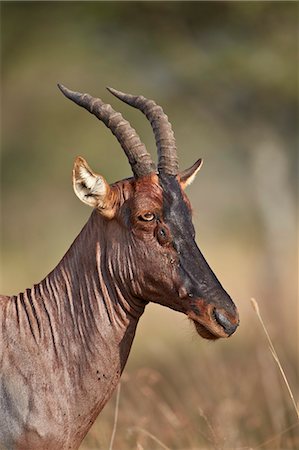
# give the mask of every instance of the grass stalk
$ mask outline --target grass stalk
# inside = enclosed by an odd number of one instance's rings
[[[167,446],[155,436],[151,433],[145,429],[140,427],[136,427],[138,426],[130,428],[130,431],[138,431],[142,433],[150,438],[159,445],[165,450],[172,450]]]
[[[109,450],[112,450],[115,437],[118,419],[119,405],[120,394],[120,390],[121,384],[119,383],[117,387],[116,403],[115,408],[114,421],[112,433],[109,448]]]
[[[288,391],[290,397],[297,415],[298,421],[299,419],[299,411],[291,389],[285,373],[279,359],[270,337],[260,313],[259,307],[257,301],[253,298],[251,298],[251,303],[253,307],[254,311],[255,311],[262,326],[264,332],[267,338],[270,350],[272,355],[274,359],[277,364],[283,379]]]
[[[293,424],[280,432],[271,437],[262,443],[256,446],[251,450],[254,450],[259,449],[280,438],[283,435],[289,431],[294,429],[298,427],[299,425],[297,422],[294,424]]]

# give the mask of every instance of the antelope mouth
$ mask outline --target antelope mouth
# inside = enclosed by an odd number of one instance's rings
[[[228,336],[223,329],[219,326],[215,325],[211,323],[207,324],[200,320],[200,318],[193,318],[189,316],[193,323],[198,334],[203,338],[210,340],[216,340],[220,338],[227,338]]]
[[[194,324],[196,330],[199,335],[204,338],[210,340],[215,340],[221,338],[227,338],[234,333],[238,326],[239,322],[238,317],[231,321],[223,313],[218,311],[210,305],[205,308],[204,312],[199,310],[198,308],[194,308],[187,314]]]
[[[199,335],[203,338],[210,340],[216,340],[222,337],[228,337],[227,335],[223,335],[223,332],[215,332],[215,330],[212,331],[211,328],[204,325],[197,320],[191,319],[193,322],[196,330]]]

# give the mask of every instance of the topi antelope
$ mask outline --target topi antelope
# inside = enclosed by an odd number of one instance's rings
[[[200,169],[201,159],[185,171],[179,172],[175,140],[171,125],[161,107],[141,96],[128,95],[109,88],[116,97],[143,112],[152,125],[158,152],[157,168],[136,132],[125,119],[109,105],[87,94],[76,93],[59,84],[64,95],[93,114],[111,130],[127,155],[134,177],[109,185],[103,176],[93,172],[84,159],[79,157],[75,160],[73,172],[73,188],[79,199],[94,208],[90,218],[66,254],[54,270],[38,284],[16,296],[0,296],[0,445],[6,449],[39,450],[77,449],[89,429],[115,389],[127,360],[138,321],[149,301],[155,302],[181,312],[193,321],[199,335],[210,340],[230,336],[238,326],[238,312],[231,298],[223,288],[196,245],[190,205],[184,191]]]

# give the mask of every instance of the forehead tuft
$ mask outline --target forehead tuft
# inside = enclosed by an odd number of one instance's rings
[[[151,174],[148,176],[143,177],[135,181],[135,197],[136,201],[145,200],[160,204],[161,206],[163,197],[162,188],[159,182],[158,176],[155,174]]]
[[[164,209],[173,209],[176,214],[178,213],[189,214],[191,210],[191,206],[189,200],[184,191],[181,187],[177,177],[166,175],[161,175],[151,174],[134,181],[134,192],[135,201],[140,205],[148,205],[148,207],[156,207]]]

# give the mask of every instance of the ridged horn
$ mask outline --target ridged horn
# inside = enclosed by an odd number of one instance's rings
[[[144,113],[151,124],[155,137],[158,153],[158,168],[159,172],[163,172],[169,175],[177,175],[179,169],[175,137],[170,123],[167,116],[164,112],[163,109],[152,100],[147,99],[142,96],[136,96],[124,93],[109,87],[107,89],[115,96],[126,103],[138,109]]]
[[[91,95],[72,91],[61,84],[58,84],[58,87],[65,96],[94,115],[106,125],[116,137],[128,158],[130,164],[134,175],[136,179],[157,171],[145,146],[141,141],[135,130],[131,127],[130,123],[123,118],[121,114],[115,111],[109,104],[105,104],[101,99],[92,97]]]

